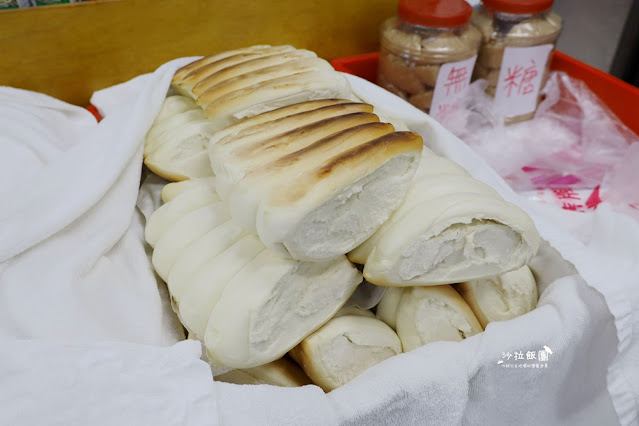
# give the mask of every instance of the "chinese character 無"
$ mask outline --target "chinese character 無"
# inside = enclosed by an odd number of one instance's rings
[[[444,86],[446,87],[446,96],[450,95],[452,89],[454,94],[458,94],[466,87],[468,71],[466,67],[457,68],[453,67],[450,71],[447,77],[447,81]]]

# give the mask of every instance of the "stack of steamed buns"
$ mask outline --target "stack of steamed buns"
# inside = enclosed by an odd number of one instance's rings
[[[330,392],[382,360],[435,341],[459,341],[481,332],[489,322],[510,319],[535,309],[538,295],[535,280],[526,265],[537,252],[540,238],[531,219],[519,208],[503,200],[493,189],[471,177],[461,166],[430,151],[417,133],[398,130],[378,117],[373,107],[353,97],[347,79],[312,52],[287,46],[256,46],[202,58],[177,71],[173,80],[174,94],[167,97],[146,139],[144,154],[146,167],[170,181],[162,190],[163,205],[148,219],[144,236],[153,249],[152,264],[169,289],[173,308],[192,338],[202,341],[210,364],[233,369],[215,379],[242,384],[297,386],[313,383]],[[363,291],[377,296],[364,308],[352,305]]]

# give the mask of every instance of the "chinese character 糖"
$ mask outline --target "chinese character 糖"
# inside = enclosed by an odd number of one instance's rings
[[[507,90],[507,97],[510,99],[513,88],[517,88],[519,84],[515,81],[521,76],[522,66],[515,66],[514,69],[510,67],[507,68],[507,76],[504,81],[506,84],[505,90]]]
[[[521,81],[519,85],[518,94],[526,95],[534,92],[535,86],[533,80],[537,77],[538,73],[536,69],[536,65],[534,60],[531,59],[532,65],[525,69]]]

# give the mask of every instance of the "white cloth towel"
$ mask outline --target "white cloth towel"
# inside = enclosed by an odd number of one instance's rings
[[[156,74],[138,78],[135,91],[129,91],[119,108],[98,124],[89,112],[41,94],[3,87],[0,91],[0,116],[2,132],[0,139],[1,169],[13,170],[2,183],[0,207],[0,338],[39,338],[84,340],[115,340],[158,345],[171,345],[182,337],[169,310],[164,309],[159,287],[146,255],[143,237],[143,219],[135,208],[139,185],[144,137],[160,107],[173,72],[188,59],[165,64]]]
[[[99,126],[91,126],[52,161],[2,192],[0,218],[0,327],[4,340],[0,344],[0,393],[3,403],[0,424],[34,424],[46,419],[46,424],[303,424],[307,425],[346,424],[541,424],[564,425],[636,424],[639,396],[639,224],[604,205],[594,213],[591,241],[586,245],[551,223],[532,204],[524,202],[470,149],[428,117],[395,96],[358,78],[348,77],[356,94],[389,115],[399,117],[412,129],[421,133],[430,147],[456,161],[532,215],[546,244],[532,267],[540,279],[541,298],[537,310],[509,322],[490,324],[485,332],[459,343],[437,342],[383,362],[341,388],[325,395],[318,387],[278,388],[267,386],[241,386],[210,382],[210,370],[200,360],[196,342],[183,342],[171,347],[152,347],[120,343],[67,343],[79,340],[117,340],[156,345],[170,344],[177,338],[168,321],[140,237],[144,219],[135,210],[136,199],[141,209],[157,201],[158,186],[146,186],[138,199],[142,141],[165,96],[173,72],[187,59],[166,64],[154,73],[95,94],[93,101],[107,117]],[[3,90],[0,111],[11,113],[16,102],[25,103],[30,114],[48,116],[53,100],[25,92],[11,100]],[[14,144],[0,150],[0,157],[17,155]],[[52,120],[49,125],[63,133],[67,127]],[[85,115],[67,106],[79,123]],[[10,134],[24,134],[17,121]],[[542,364],[548,367],[522,367],[526,364]],[[555,249],[577,269],[563,261]]]

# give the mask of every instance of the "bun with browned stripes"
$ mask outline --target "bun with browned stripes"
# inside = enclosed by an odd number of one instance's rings
[[[173,87],[186,96],[192,97],[205,112],[206,116],[211,120],[214,130],[220,130],[243,118],[249,117],[284,106],[316,99],[339,98],[348,98],[352,95],[347,81],[340,73],[336,72],[326,60],[318,58],[315,53],[307,50],[296,49],[291,46],[254,46],[248,48],[225,52],[198,60],[178,70],[173,79]]]
[[[370,105],[342,100],[326,100],[302,103],[276,110],[244,120],[220,132],[209,145],[211,163],[217,178],[218,195],[228,201],[232,217],[245,228],[257,232],[264,244],[284,257],[313,261],[324,260],[349,251],[363,242],[384,222],[403,199],[420,159],[423,142],[420,136],[411,132],[396,132],[392,124],[380,122]]]

